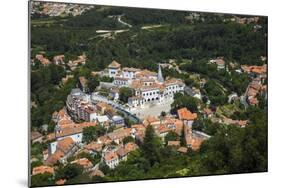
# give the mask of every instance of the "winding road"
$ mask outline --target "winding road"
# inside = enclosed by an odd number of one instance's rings
[[[121,17],[124,15],[121,15],[117,16],[117,18],[118,22],[131,28],[133,26],[131,25],[130,24],[125,22],[121,20]]]

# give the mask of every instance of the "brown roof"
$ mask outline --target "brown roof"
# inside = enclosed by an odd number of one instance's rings
[[[143,70],[137,73],[136,76],[137,77],[146,77],[153,76],[157,76],[157,73],[155,72],[150,71],[146,69],[144,70]]]
[[[60,130],[56,132],[56,136],[57,138],[71,135],[75,134],[82,133],[84,128],[92,126],[96,126],[98,124],[95,122],[81,122],[83,123],[75,124],[75,123],[63,125]]]
[[[111,62],[112,63],[107,66],[110,68],[120,68],[121,67],[121,63],[120,65],[117,61],[114,60]]]
[[[54,172],[54,168],[53,167],[45,166],[41,165],[43,166],[34,167],[32,171],[32,175],[42,174],[46,173],[50,173],[53,174]]]
[[[57,149],[58,149],[64,153],[66,154],[73,146],[75,143],[71,137],[67,137],[63,139],[58,141],[57,144]]]
[[[54,153],[47,158],[46,163],[48,165],[53,165],[57,163],[62,157],[64,157],[65,154],[61,151],[60,150],[56,150],[58,151],[54,151],[56,152]]]
[[[83,148],[90,150],[97,151],[101,151],[102,149],[103,144],[98,143],[94,142],[92,142],[88,144]]]
[[[187,153],[188,149],[187,147],[180,147],[177,151],[181,153]]]
[[[127,152],[130,152],[136,149],[137,147],[137,146],[134,142],[130,142],[126,144],[125,145],[124,147]]]
[[[36,131],[32,131],[31,134],[31,139],[32,141],[41,137],[42,137],[42,134]]]
[[[121,147],[122,148],[119,148],[116,152],[118,156],[122,157],[128,154],[128,153],[125,149]]]
[[[168,146],[179,146],[180,145],[180,141],[168,141]]]
[[[107,153],[106,153],[104,157],[104,158],[106,161],[110,161],[115,159],[119,157],[118,156],[116,152],[112,151]]]
[[[81,166],[86,169],[94,167],[93,166],[93,165],[91,161],[86,158],[80,158],[82,159],[78,159],[71,162],[71,164],[77,164]]]
[[[107,135],[111,140],[122,139],[128,136],[130,136],[130,133],[131,129],[129,128],[125,128],[127,129],[119,129],[111,133],[110,133]]]
[[[57,185],[64,185],[66,181],[66,179],[61,179],[59,180],[58,180],[54,183]]]
[[[187,108],[182,108],[177,111],[179,118],[179,119],[184,120],[195,120],[197,118],[197,114],[195,113],[190,112]]]
[[[110,144],[112,141],[107,135],[103,135],[105,136],[100,136],[97,140],[103,144],[106,145]]]

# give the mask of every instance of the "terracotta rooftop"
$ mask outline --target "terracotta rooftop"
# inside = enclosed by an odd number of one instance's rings
[[[57,185],[64,185],[66,181],[66,179],[61,179],[59,180],[58,180],[54,183]]]
[[[197,118],[197,114],[195,113],[190,112],[187,108],[182,108],[177,111],[179,118],[179,119],[184,120],[195,120]]]
[[[112,151],[107,153],[106,153],[104,157],[104,158],[106,161],[110,161],[118,158],[118,156],[116,152]]]
[[[53,174],[54,172],[54,168],[53,167],[45,166],[41,165],[43,166],[34,167],[32,171],[32,175],[42,174],[47,173]]]
[[[125,149],[128,153],[135,150],[137,147],[137,146],[134,142],[130,142],[126,144],[125,145],[124,147]]]
[[[75,143],[71,137],[67,137],[63,139],[58,141],[57,144],[57,149],[58,149],[64,153],[66,154],[73,146]]]
[[[94,167],[93,166],[93,165],[91,161],[90,161],[86,158],[80,158],[82,159],[78,159],[71,162],[71,164],[77,164],[81,166],[86,169]]]
[[[114,60],[111,62],[112,63],[107,66],[110,68],[120,68],[121,67],[121,63],[120,65],[117,61]]]
[[[58,151],[54,151],[56,152],[54,153],[48,157],[45,163],[48,165],[53,165],[57,163],[62,157],[64,157],[65,154],[61,151],[60,150],[56,150]]]
[[[128,136],[130,136],[131,129],[129,128],[125,128],[127,129],[120,129],[115,131],[108,134],[107,135],[111,140],[120,139],[122,139]]]
[[[95,122],[81,122],[83,123],[75,124],[76,123],[69,124],[62,126],[61,126],[60,130],[57,131],[55,136],[57,137],[57,138],[71,135],[75,134],[82,133],[84,128],[92,126],[96,126],[98,124]]]
[[[97,151],[98,151],[98,152],[102,150],[102,148],[103,144],[101,143],[92,142],[88,144],[83,148],[90,150]]]

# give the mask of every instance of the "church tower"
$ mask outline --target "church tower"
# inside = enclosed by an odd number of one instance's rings
[[[163,78],[160,64],[159,63],[158,68],[157,80],[162,83],[164,82],[164,78]]]

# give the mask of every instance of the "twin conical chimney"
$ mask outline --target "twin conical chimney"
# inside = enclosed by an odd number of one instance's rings
[[[158,71],[157,80],[160,82],[164,82],[164,77],[163,79],[160,63],[158,66]]]

